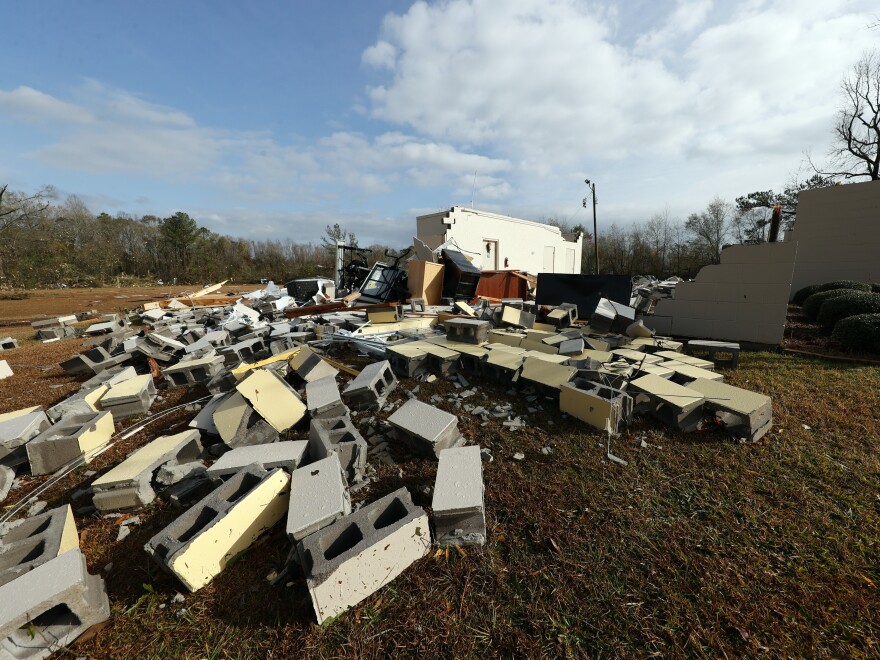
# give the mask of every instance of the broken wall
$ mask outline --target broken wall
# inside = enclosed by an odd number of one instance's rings
[[[846,279],[868,282],[880,282],[880,193],[880,181],[870,181],[862,183],[836,186],[800,192],[795,229],[786,235],[786,241],[797,240],[798,250],[791,292],[791,296],[805,286]]]
[[[644,317],[645,325],[661,334],[689,337],[742,341],[766,344],[777,344],[782,342],[796,256],[799,250],[799,242],[794,239],[784,242],[729,246],[722,251],[720,264],[703,267],[692,282],[681,282],[676,287],[673,298],[658,300],[654,315]]]

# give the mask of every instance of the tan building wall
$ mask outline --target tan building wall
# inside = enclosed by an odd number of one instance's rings
[[[791,295],[806,286],[844,279],[880,283],[880,181],[869,181],[863,183],[835,186],[801,192],[799,199],[798,211],[795,229],[787,234],[786,241],[798,241],[798,252],[791,291]]]
[[[673,298],[658,301],[654,315],[644,317],[645,325],[665,335],[751,342],[765,344],[779,344],[783,338],[788,301],[799,243],[794,240],[785,242],[729,246],[722,251],[720,264],[703,267],[692,282],[678,283]]]

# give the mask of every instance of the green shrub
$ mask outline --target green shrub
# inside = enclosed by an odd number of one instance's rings
[[[821,284],[811,285],[803,288],[794,295],[792,302],[798,305],[803,305],[804,301],[810,296],[816,293],[837,289],[846,289],[869,292],[872,290],[871,285],[866,283],[847,280],[842,280]]]
[[[818,317],[818,322],[827,327],[833,327],[839,320],[860,314],[867,314],[880,313],[880,294],[860,291],[853,291],[845,295],[829,300],[822,304]]]
[[[810,319],[815,320],[819,314],[821,306],[825,301],[837,298],[843,295],[851,293],[852,289],[833,289],[831,290],[818,292],[811,295],[803,302],[802,307],[803,313]]]
[[[831,336],[845,348],[851,350],[859,350],[880,353],[880,314],[861,314],[842,319],[835,326]]]

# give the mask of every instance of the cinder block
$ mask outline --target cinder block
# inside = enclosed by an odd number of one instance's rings
[[[0,656],[17,659],[31,659],[45,658],[69,644],[91,627],[109,618],[110,612],[109,603],[103,579],[88,573],[85,558],[78,548],[62,554],[28,572],[13,582],[0,586]]]
[[[339,371],[324,361],[319,354],[304,346],[289,361],[290,368],[303,380],[307,382],[330,376],[335,378]]]
[[[399,376],[413,378],[428,371],[428,354],[412,342],[394,346],[389,346],[386,350],[386,354],[390,365],[394,373]]]
[[[539,387],[542,391],[552,395],[558,394],[562,384],[568,382],[575,376],[577,369],[567,365],[550,362],[539,358],[527,357],[524,361],[522,367],[521,378]]]
[[[309,441],[310,454],[312,459],[322,459],[333,453],[337,454],[349,482],[359,481],[363,479],[367,460],[368,445],[347,415],[333,418],[312,419],[310,428]]]
[[[428,355],[428,367],[431,372],[443,377],[449,377],[457,372],[460,353],[445,346],[428,343],[420,345]]]
[[[85,414],[92,414],[99,411],[99,401],[110,389],[110,385],[102,384],[97,387],[89,389],[82,389],[48,409],[46,412],[49,419],[55,422],[68,415]]]
[[[457,426],[458,418],[454,415],[422,402],[411,398],[388,418],[388,422],[398,431],[400,436],[417,452],[431,456],[437,456],[441,450],[460,445],[463,441]]]
[[[301,540],[351,512],[351,504],[346,479],[339,458],[335,453],[292,472],[290,485],[290,498],[286,526],[287,533],[293,542]]]
[[[10,337],[5,337],[7,338],[0,339],[0,351],[10,350],[18,348],[18,344],[17,340]]]
[[[100,512],[137,509],[154,500],[155,494],[151,484],[155,471],[167,463],[185,464],[198,459],[202,450],[199,430],[192,430],[168,436],[161,436],[134,452],[121,463],[93,482],[92,486],[95,492],[93,503]]]
[[[427,513],[413,504],[409,493],[405,488],[401,488],[301,541],[298,546],[298,552],[304,571],[318,622],[322,623],[354,606],[391,581],[413,563],[429,552],[431,544]]]
[[[335,377],[327,377],[308,382],[306,386],[306,405],[312,418],[330,418],[344,416],[348,411],[342,400]]]
[[[99,405],[102,410],[113,412],[114,419],[120,419],[131,416],[147,414],[156,397],[156,389],[150,374],[144,374],[112,385],[100,400]]]
[[[737,368],[740,354],[740,344],[733,342],[725,342],[706,340],[692,340],[687,343],[687,347],[686,351],[688,355],[702,358],[711,361],[716,367],[729,368]]]
[[[524,334],[507,330],[499,329],[489,331],[487,340],[492,342],[518,347],[525,338]]]
[[[440,545],[484,544],[486,539],[486,529],[484,499],[484,487],[480,446],[470,446],[445,449],[439,452],[439,460],[432,503],[435,527],[435,540]]]
[[[305,415],[306,407],[296,392],[290,385],[270,369],[254,369],[236,385],[236,389],[250,404],[276,431],[281,432],[285,431],[301,420]]]
[[[224,358],[212,352],[207,355],[197,359],[179,362],[175,365],[163,369],[162,374],[165,380],[173,387],[190,387],[208,382],[222,370],[224,365]]]
[[[702,408],[706,398],[699,392],[654,375],[646,375],[632,381],[629,386],[630,390],[636,393],[634,397],[634,410],[649,412],[663,422],[687,432],[694,430],[702,418]]]
[[[549,312],[546,317],[547,323],[558,328],[564,328],[573,324],[576,319],[577,310],[569,308],[562,308],[560,307]]]
[[[488,321],[469,319],[452,318],[444,322],[444,326],[447,338],[451,341],[478,345],[484,343],[488,340],[488,335],[491,325]]]
[[[35,516],[0,525],[0,586],[7,584],[24,574],[66,552],[79,547],[78,535],[70,505],[64,505]]]
[[[60,365],[65,372],[71,374],[83,374],[92,373],[96,374],[111,367],[117,366],[130,358],[129,354],[123,353],[112,357],[104,348],[97,346],[60,363]]]
[[[188,424],[189,427],[200,430],[205,433],[211,435],[219,435],[218,430],[213,420],[213,413],[226,396],[222,394],[217,394],[211,398]]]
[[[114,431],[113,415],[108,411],[104,411],[91,415],[73,415],[63,419],[34,438],[25,446],[33,475],[49,474],[76,459],[83,458],[87,464],[97,449],[107,445]]]
[[[171,572],[192,592],[200,589],[222,572],[233,557],[250,546],[258,537],[282,518],[287,507],[289,491],[289,475],[279,468],[267,471],[253,464],[219,486],[154,537],[146,544],[145,549],[159,564]]]
[[[253,409],[239,392],[233,391],[217,404],[213,414],[213,421],[222,440],[229,447],[247,446],[277,441],[278,437],[277,431],[257,413]]]
[[[213,481],[229,478],[253,463],[258,463],[268,470],[279,467],[291,473],[301,464],[306,455],[309,443],[305,440],[296,440],[249,446],[239,447],[225,453],[206,471],[208,475]]]
[[[535,315],[521,309],[518,309],[509,305],[505,304],[502,310],[501,321],[503,325],[516,327],[527,328],[533,327],[536,319]]]
[[[47,416],[39,407],[24,409],[5,414],[0,419],[0,463],[11,466],[23,464],[27,460],[25,446],[28,442],[50,427],[50,422]]]
[[[714,412],[716,416],[724,422],[729,432],[737,438],[746,438],[752,441],[758,440],[766,434],[772,426],[772,406],[770,397],[716,381],[699,378],[688,384],[688,388],[705,395],[705,408]]]
[[[626,419],[632,414],[633,402],[631,397],[623,391],[583,379],[575,378],[571,382],[563,383],[561,387],[560,402],[560,411],[571,415],[595,428],[604,431],[609,427],[613,433],[617,432],[621,421]]]
[[[369,408],[378,408],[382,406],[390,393],[397,386],[397,381],[391,369],[389,361],[385,360],[367,365],[356,378],[351,381],[342,392],[343,401],[351,408],[357,410],[363,410]]]

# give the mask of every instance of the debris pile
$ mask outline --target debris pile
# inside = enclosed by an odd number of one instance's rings
[[[415,299],[409,309],[385,302],[355,308],[320,281],[305,306],[273,285],[243,300],[167,301],[164,306],[149,305],[133,318],[111,318],[87,328],[94,346],[61,364],[67,373],[89,375],[79,391],[46,411],[34,407],[0,415],[0,496],[5,496],[17,471],[59,478],[148,425],[151,410],[169,388],[206,388],[210,394],[187,406],[194,415],[183,432],[158,436],[97,477],[78,499],[77,515],[138,511],[160,495],[183,509],[179,517],[149,540],[144,550],[192,592],[205,586],[266,531],[285,518],[293,571],[302,570],[319,623],[334,617],[375,592],[429,552],[432,542],[442,545],[484,544],[487,538],[482,462],[493,457],[460,434],[457,416],[436,406],[444,397],[419,400],[419,381],[449,378],[457,388],[448,399],[452,407],[484,420],[497,417],[511,433],[527,425],[509,403],[478,406],[469,401],[483,380],[502,383],[527,400],[530,414],[552,407],[612,436],[636,413],[649,415],[684,432],[698,429],[710,420],[740,438],[759,439],[772,425],[770,398],[725,384],[716,367],[735,367],[740,353],[737,344],[693,341],[687,344],[655,336],[636,319],[636,309],[603,298],[584,324],[575,305],[544,307],[519,299],[427,305]],[[0,528],[0,590],[30,594],[26,600],[0,597],[0,644],[46,654],[110,615],[102,581],[86,572],[69,506]],[[354,508],[351,495],[377,479],[373,464],[395,465],[391,449],[438,462],[431,515],[414,503],[406,487]],[[358,372],[330,356],[351,348],[373,361]],[[65,336],[69,316],[35,326],[37,332]],[[58,532],[37,556],[28,549],[52,528]],[[473,288],[467,269],[459,267],[455,288]],[[76,613],[77,626],[66,622],[61,609]],[[133,418],[137,421],[120,432],[113,423]],[[21,502],[3,517],[10,521],[27,503]],[[22,633],[29,625],[38,631],[33,637]]]

